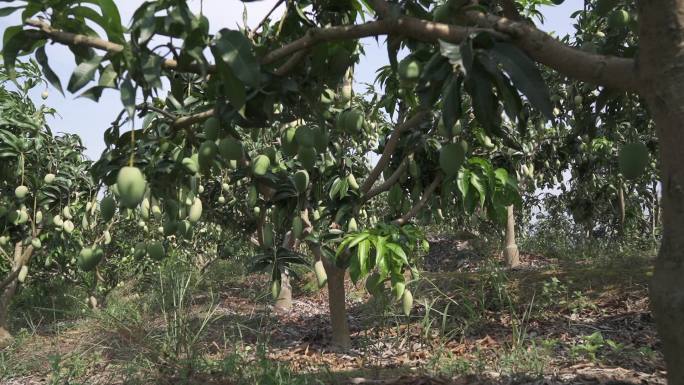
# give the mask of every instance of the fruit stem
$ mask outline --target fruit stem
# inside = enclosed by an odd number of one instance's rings
[[[129,166],[132,167],[134,166],[135,152],[135,136],[134,121],[132,118],[131,123],[132,126],[131,131],[131,152],[129,160]]]

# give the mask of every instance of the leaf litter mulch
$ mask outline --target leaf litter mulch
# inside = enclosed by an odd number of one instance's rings
[[[323,383],[337,384],[438,385],[495,384],[575,384],[580,385],[665,384],[664,363],[649,306],[645,284],[648,267],[627,263],[609,269],[578,267],[566,268],[541,256],[524,255],[522,268],[505,273],[506,289],[517,296],[517,305],[496,303],[497,291],[493,290],[491,276],[502,270],[491,271],[491,259],[481,258],[468,245],[449,240],[433,240],[432,251],[424,260],[426,274],[414,287],[416,300],[411,317],[404,317],[395,306],[367,296],[361,283],[356,286],[347,281],[347,307],[353,347],[343,353],[331,347],[326,292],[296,287],[292,311],[277,314],[269,304],[267,276],[250,275],[239,283],[226,285],[219,293],[216,310],[219,319],[211,324],[201,343],[208,359],[222,360],[237,351],[249,361],[257,362],[260,356],[279,363],[298,375],[313,376]],[[4,382],[9,385],[46,383],[31,375]],[[212,379],[203,383],[232,384],[231,380]],[[64,345],[77,343],[62,336]],[[74,339],[89,340],[78,334]],[[107,362],[97,364],[107,368]]]
[[[521,268],[507,273],[507,279],[522,297],[533,288],[530,299],[514,307],[480,308],[476,319],[467,320],[457,303],[467,301],[453,285],[455,280],[459,290],[491,273],[482,269],[487,260],[476,255],[468,245],[452,243],[435,247],[434,241],[431,248],[437,255],[427,255],[425,263],[440,267],[425,270],[443,270],[448,264],[460,273],[425,273],[430,285],[418,283],[415,308],[410,318],[400,315],[397,308],[370,297],[364,292],[362,283],[356,286],[347,281],[349,322],[352,333],[353,348],[341,353],[331,347],[326,292],[304,293],[296,290],[293,310],[284,314],[275,314],[268,305],[253,302],[241,310],[242,322],[251,325],[240,331],[244,346],[256,352],[258,343],[267,344],[267,359],[283,363],[296,373],[336,373],[327,381],[332,383],[385,384],[492,384],[496,383],[549,384],[665,384],[664,364],[650,311],[645,284],[647,269],[620,266],[611,274],[584,267],[564,270],[554,261],[535,255],[523,255]],[[456,310],[445,317],[438,314],[443,308],[436,309],[431,286],[447,297]],[[236,314],[235,300],[247,305],[236,290],[223,297],[220,309]],[[268,285],[262,278],[254,277],[245,285]],[[265,335],[257,331],[259,325],[269,332]],[[432,310],[426,318],[427,304]]]

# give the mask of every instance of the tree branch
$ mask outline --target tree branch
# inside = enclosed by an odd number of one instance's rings
[[[103,50],[111,54],[117,54],[122,52],[126,49],[123,45],[115,43],[96,37],[88,36],[64,31],[53,28],[50,24],[42,20],[34,19],[27,19],[24,23],[29,26],[37,28],[36,32],[41,33],[55,42],[70,46],[81,46]],[[196,73],[200,74],[203,73],[202,68],[199,64],[193,63],[181,66],[176,60],[170,59],[165,59],[162,63],[162,68],[172,70],[180,70],[186,72]],[[205,72],[215,72],[215,65],[210,65]]]
[[[301,50],[292,55],[285,63],[273,71],[274,74],[278,76],[283,76],[287,74],[295,68],[303,58],[307,56],[310,50]]]
[[[255,26],[254,32],[258,31],[266,22],[274,11],[286,0],[278,0],[274,6],[271,9],[263,18],[256,27]]]
[[[420,201],[413,206],[409,211],[400,218],[393,221],[392,223],[396,225],[400,226],[405,224],[419,212],[427,202],[432,195],[439,184],[443,180],[443,176],[440,172],[435,178],[428,187],[424,190]]]
[[[17,278],[19,274],[21,269],[16,269],[11,272],[1,283],[0,281],[0,291],[4,289],[4,288],[12,283]]]
[[[491,28],[506,34],[512,38],[511,42],[523,50],[534,60],[557,71],[561,74],[577,80],[625,91],[638,91],[641,87],[634,59],[595,54],[579,50],[568,46],[532,25],[478,12],[472,12],[467,15],[482,27]]]
[[[389,163],[393,154],[398,146],[399,138],[403,132],[420,124],[427,115],[430,113],[426,111],[420,111],[406,121],[396,126],[390,136],[387,142],[380,158],[375,166],[363,183],[360,190],[365,195],[371,188],[382,172]]]
[[[488,15],[478,12],[469,12],[468,17],[477,23],[480,27],[467,27],[433,22],[407,16],[388,18],[361,24],[309,29],[305,36],[268,53],[260,59],[261,64],[267,65],[290,57],[294,54],[320,43],[392,34],[430,42],[441,40],[457,43],[462,41],[473,33],[485,31],[502,41],[510,41],[523,50],[534,60],[555,70],[564,75],[577,80],[626,91],[639,91],[640,85],[634,59],[588,53],[568,46],[528,23],[511,20],[493,15]],[[45,35],[54,41],[68,45],[85,46],[104,50],[114,54],[122,52],[126,47],[99,38],[75,34],[54,29],[47,23],[41,20],[30,19],[25,21],[27,25],[38,28],[37,32]],[[162,63],[162,68],[202,74],[202,68],[197,62],[180,67],[177,61],[169,59]],[[387,1],[374,1],[374,7],[379,13],[388,6]],[[293,68],[299,57],[284,68]],[[215,66],[209,66],[207,72],[215,72]]]
[[[160,108],[158,108],[149,103],[145,103],[140,106],[135,107],[143,111],[146,110],[152,111],[157,113],[163,116],[172,121],[175,121],[179,119],[176,115]]]
[[[171,126],[173,130],[183,129],[193,125],[193,124],[200,123],[206,120],[215,114],[215,109],[210,109],[203,112],[187,116],[180,117],[174,120]]]
[[[401,176],[403,172],[407,169],[408,165],[408,158],[405,158],[401,163],[399,167],[394,171],[390,177],[377,187],[371,189],[361,198],[361,202],[365,202],[382,193],[390,189],[397,181]]]
[[[411,17],[400,17],[396,19],[386,19],[359,24],[310,29],[305,36],[286,45],[274,50],[263,56],[261,60],[261,64],[270,64],[289,56],[295,52],[306,49],[323,42],[354,39],[391,34],[404,35],[423,41],[434,41],[438,39],[459,43],[473,33],[487,31],[502,39],[508,39],[505,35],[489,29],[457,26],[429,21]]]
[[[33,255],[34,248],[31,244],[27,248],[22,250],[19,246],[15,248],[15,257],[14,255],[15,268],[0,284],[0,291],[4,290],[5,287],[13,283],[18,277],[21,271],[21,267],[28,264]],[[17,245],[21,245],[20,241]],[[19,253],[17,256],[17,249]]]
[[[36,27],[41,32],[52,40],[65,45],[74,46],[80,46],[94,48],[106,51],[115,54],[124,51],[124,46],[119,44],[95,37],[71,33],[52,28],[50,24],[42,20],[34,19],[27,19],[24,23],[29,26]]]

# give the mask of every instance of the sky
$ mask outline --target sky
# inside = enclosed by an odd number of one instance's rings
[[[76,133],[80,136],[86,148],[86,155],[92,160],[98,159],[104,148],[103,132],[122,109],[118,91],[107,89],[97,103],[88,99],[80,99],[71,94],[61,95],[57,90],[50,88],[47,100],[43,101],[39,96],[44,89],[37,87],[30,95],[35,104],[45,104],[56,109],[59,114],[47,121],[54,132]],[[242,22],[243,11],[246,6],[248,18],[247,22],[250,27],[255,27],[275,4],[277,0],[267,0],[244,3],[238,0],[203,0],[203,11],[210,21],[210,32],[215,32],[224,27],[237,28]],[[377,43],[374,38],[362,39],[366,54],[355,69],[355,87],[362,83],[372,83],[377,68],[387,64],[386,51],[381,37]],[[572,20],[569,15],[583,5],[578,1],[566,1],[563,5],[545,7],[542,11],[546,20],[540,28],[548,32],[553,31],[562,36],[572,31]],[[67,48],[58,44],[47,46],[48,58],[51,66],[65,86],[75,66],[73,56]],[[134,11],[144,1],[140,0],[116,0],[122,19],[126,25]],[[18,12],[7,17],[0,18],[0,30],[20,23],[20,17]],[[188,0],[192,10],[199,11],[201,0]],[[282,15],[282,5],[273,15]]]

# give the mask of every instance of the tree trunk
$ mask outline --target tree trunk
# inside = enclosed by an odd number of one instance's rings
[[[289,271],[286,268],[281,274],[281,286],[279,295],[275,302],[275,307],[276,311],[281,312],[289,312],[292,308],[293,303],[292,296],[292,287],[291,287]]]
[[[653,240],[656,240],[656,233],[657,227],[660,222],[660,206],[658,189],[657,188],[658,184],[654,180],[652,188],[653,197],[652,222],[652,226],[651,231]]]
[[[639,63],[642,91],[655,121],[660,145],[662,192],[662,213],[663,233],[661,247],[655,263],[654,276],[650,286],[651,301],[667,367],[668,384],[673,385],[684,385],[684,286],[680,283],[684,275],[684,153],[681,149],[684,139],[684,67],[681,63],[684,56],[684,0],[672,0],[667,2],[649,1],[638,2],[640,13],[640,44]]]
[[[334,347],[344,350],[351,348],[351,340],[347,317],[345,298],[346,296],[344,283],[346,270],[339,268],[332,263],[324,263],[327,274],[327,283],[329,299],[329,305],[332,333],[332,337],[331,342]]]
[[[621,182],[618,191],[619,216],[619,235],[624,236],[625,227],[626,211],[626,206],[624,194],[624,187]]]
[[[9,319],[9,307],[16,291],[18,280],[15,273],[20,270],[27,260],[32,251],[27,249],[25,254],[21,241],[16,243],[15,242],[12,268],[9,273],[10,275],[15,274],[15,277],[2,289],[2,293],[0,295],[0,349],[10,345],[13,339],[10,332],[8,323]]]
[[[289,312],[292,308],[293,303],[292,294],[292,290],[289,271],[286,268],[281,274],[281,287],[279,295],[275,302],[275,309],[280,312]],[[282,244],[283,247],[289,250],[293,250],[297,242],[290,230],[285,235]]]
[[[323,256],[319,246],[317,244],[313,249],[316,260],[322,260],[326,271],[327,279],[328,296],[332,335],[331,342],[332,346],[343,351],[351,348],[351,340],[346,309],[346,295],[344,283],[346,270],[338,268],[336,265]]]
[[[515,224],[514,207],[514,205],[507,206],[507,221],[505,233],[505,240],[504,257],[506,264],[507,268],[512,268],[517,267],[520,263],[518,246],[517,246],[515,238]]]

